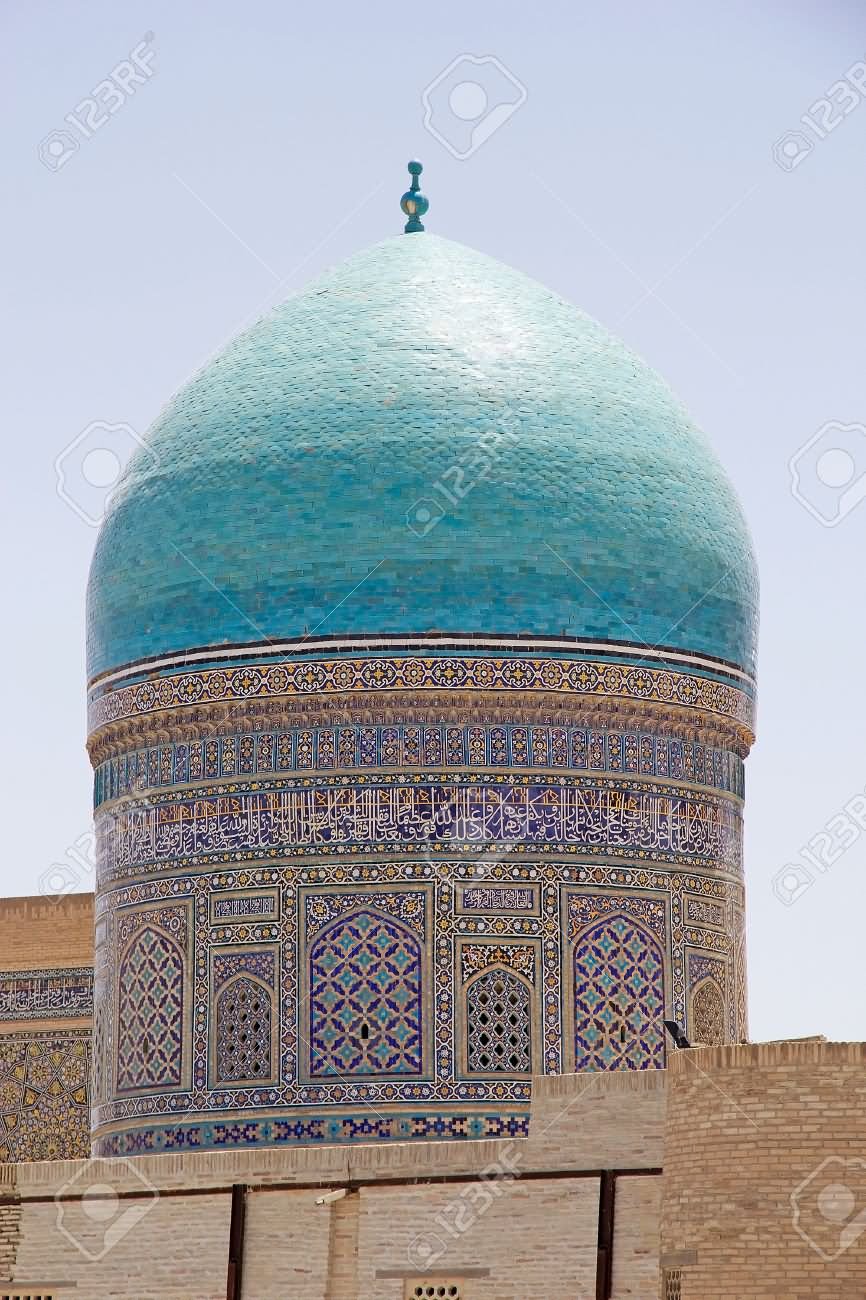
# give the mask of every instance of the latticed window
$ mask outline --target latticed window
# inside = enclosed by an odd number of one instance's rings
[[[272,1010],[270,993],[256,981],[246,976],[238,976],[228,983],[217,998],[217,1082],[224,1083],[239,1081],[270,1080],[272,1076],[271,1043]]]
[[[691,1042],[709,1045],[722,1045],[725,1041],[725,1011],[723,998],[720,990],[714,979],[706,978],[698,984],[693,993],[691,1007]]]
[[[682,1294],[682,1271],[678,1268],[664,1271],[664,1300],[681,1300]]]
[[[466,992],[466,1016],[469,1071],[481,1073],[530,1073],[532,1068],[531,1049],[531,991],[528,985],[514,974],[498,967],[477,976],[468,986]]]

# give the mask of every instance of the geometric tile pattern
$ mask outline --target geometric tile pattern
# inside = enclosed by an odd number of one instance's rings
[[[616,915],[603,918],[581,936],[574,953],[574,971],[576,1070],[644,1069],[664,1066],[664,960],[658,941],[642,926],[627,916]]]
[[[246,701],[296,695],[308,698],[321,693],[409,690],[413,692],[472,689],[491,692],[536,690],[584,696],[656,701],[700,709],[709,714],[751,727],[754,713],[754,700],[741,687],[697,672],[684,673],[643,663],[638,667],[595,660],[507,655],[501,659],[467,656],[446,657],[337,658],[308,661],[281,660],[277,665],[249,665],[189,671],[129,685],[114,685],[108,692],[100,684],[91,692],[87,725],[90,733],[109,723],[174,708],[192,707],[222,700]]]
[[[90,1154],[89,1107],[89,1085],[91,1054],[90,1032],[86,1029],[42,1034],[27,1033],[0,1035],[0,1163],[85,1158]]]
[[[525,982],[507,971],[494,969],[480,975],[466,989],[466,1005],[468,1069],[470,1073],[530,1073],[532,1068],[531,1035],[531,990]]]
[[[273,1073],[271,1050],[272,995],[257,982],[240,974],[229,981],[216,997],[216,1082],[220,1085],[240,1080],[253,1081],[270,1081]]]
[[[629,772],[693,782],[743,795],[743,761],[738,755],[692,741],[637,732],[594,730],[572,726],[451,725],[350,725],[266,732],[242,732],[199,740],[188,740],[120,754],[99,765],[95,770],[94,805],[135,793],[145,786],[150,789],[221,777],[309,770],[467,765]]]
[[[240,1148],[311,1146],[342,1143],[527,1137],[529,1128],[528,1102],[515,1109],[494,1101],[486,1107],[424,1108],[412,1113],[384,1114],[356,1104],[353,1109],[335,1108],[326,1116],[311,1113],[308,1107],[302,1117],[261,1119],[242,1116],[219,1120],[205,1116],[192,1121],[179,1119],[102,1136],[96,1144],[100,1157],[129,1156],[159,1152],[235,1149]]]
[[[131,942],[120,965],[119,978],[117,1073],[117,1091],[123,1092],[135,1089],[179,1086],[181,1082],[184,962],[180,949],[169,936],[147,925]]]
[[[318,936],[310,953],[310,1071],[313,1076],[346,1078],[360,1076],[418,1075],[422,1069],[422,1002],[421,945],[416,935],[399,923],[370,911],[348,913]]]

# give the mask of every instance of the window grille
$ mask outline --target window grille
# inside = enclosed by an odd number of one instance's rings
[[[664,1271],[664,1300],[682,1300],[682,1291],[681,1287],[682,1277],[682,1270],[678,1269],[672,1269]]]
[[[25,1294],[17,1293],[13,1294],[7,1293],[0,1293],[0,1300],[58,1300],[52,1294],[46,1293],[29,1293]]]
[[[226,986],[217,998],[217,1077],[220,1084],[235,1081],[270,1080],[272,1075],[271,1052],[271,998],[267,991],[254,981],[246,977],[237,977]]]
[[[506,971],[494,969],[480,976],[468,986],[466,994],[466,1012],[469,1072],[481,1073],[531,1073],[531,990],[520,978]]]
[[[405,1296],[406,1300],[467,1300],[464,1292],[459,1281],[452,1279],[443,1281],[439,1280],[409,1281],[406,1285]]]

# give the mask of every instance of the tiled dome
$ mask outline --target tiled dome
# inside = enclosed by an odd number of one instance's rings
[[[657,375],[584,313],[523,275],[465,247],[427,234],[393,238],[351,258],[242,334],[173,399],[126,470],[98,539],[88,587],[89,676],[141,659],[201,647],[313,636],[446,632],[593,638],[673,647],[754,667],[758,583],[749,538],[738,501],[707,443]]]

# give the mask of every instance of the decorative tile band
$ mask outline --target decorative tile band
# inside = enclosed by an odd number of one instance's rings
[[[94,805],[146,789],[180,785],[204,779],[285,772],[420,767],[424,765],[509,767],[514,769],[543,768],[621,772],[688,781],[744,796],[743,762],[737,754],[691,741],[632,732],[597,730],[568,726],[395,725],[347,725],[268,732],[244,732],[136,750],[103,762],[95,769]]]
[[[441,1110],[391,1115],[378,1112],[320,1115],[305,1110],[298,1116],[276,1119],[248,1119],[244,1117],[174,1125],[164,1124],[104,1134],[95,1141],[94,1155],[102,1158],[128,1156],[160,1152],[294,1146],[306,1146],[414,1140],[445,1140],[528,1137],[530,1112],[504,1109],[495,1113],[473,1112],[451,1113]]]
[[[57,968],[21,971],[0,971],[0,1021],[7,1021],[89,1017],[93,1010],[93,967],[78,968]]]
[[[372,691],[474,690],[493,692],[520,690],[652,701],[702,710],[753,730],[754,702],[744,691],[713,677],[652,667],[643,663],[633,666],[581,659],[462,657],[444,658],[401,657],[385,658],[345,658],[284,662],[267,667],[251,665],[178,673],[99,693],[98,686],[91,696],[88,722],[90,733],[112,722],[162,711],[226,700],[245,701],[287,696],[310,696]]]
[[[98,878],[102,884],[170,864],[175,870],[185,864],[327,853],[415,851],[430,853],[505,844],[541,851],[619,852],[642,858],[699,863],[739,873],[741,858],[741,817],[737,801],[721,796],[698,797],[683,787],[566,776],[533,779],[532,783],[508,775],[472,774],[451,778],[437,774],[421,774],[416,778],[378,776],[349,784],[345,778],[290,778],[260,783],[255,791],[229,786],[152,800],[131,801],[97,818]]]

